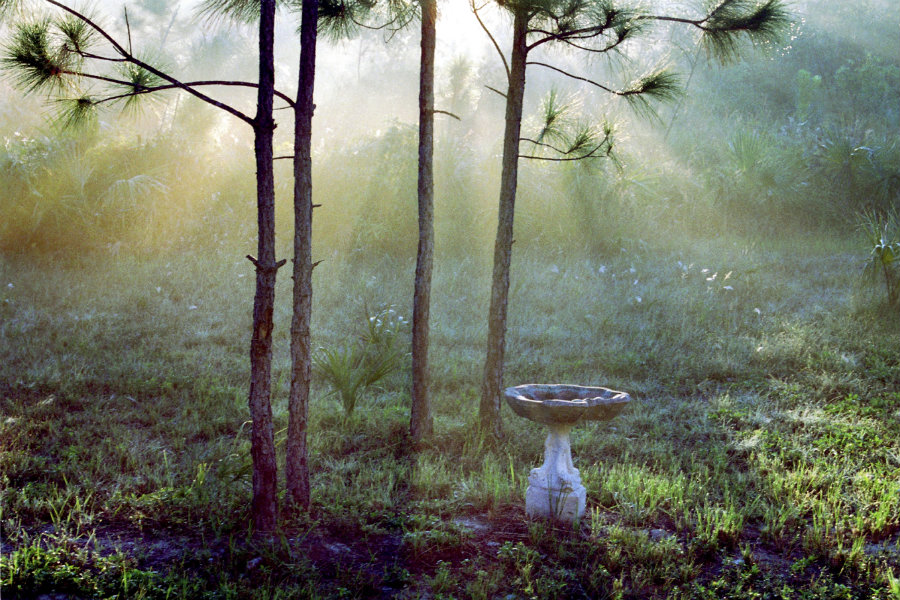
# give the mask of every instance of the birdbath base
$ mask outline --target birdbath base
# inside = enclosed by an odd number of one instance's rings
[[[577,423],[588,420],[607,421],[618,415],[630,400],[629,394],[601,387],[589,387],[565,384],[528,384],[505,389],[504,394],[510,407],[517,415],[549,427],[550,433],[545,442],[545,464],[531,472],[526,493],[526,513],[530,516],[553,518],[571,522],[579,519],[585,514],[586,490],[582,484],[579,471],[573,466],[569,436],[570,429]]]
[[[586,503],[586,488],[582,485],[579,472],[572,463],[569,435],[571,425],[552,425],[550,432],[545,442],[545,460],[542,467],[533,469],[528,479],[529,485],[526,491],[526,515],[533,517],[554,518],[570,522],[580,519],[584,515]]]

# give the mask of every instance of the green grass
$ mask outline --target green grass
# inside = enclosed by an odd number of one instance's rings
[[[363,393],[349,416],[324,380],[314,380],[310,430],[313,511],[285,522],[281,538],[265,546],[247,536],[250,475],[246,391],[252,272],[241,248],[220,244],[216,249],[154,256],[72,257],[62,263],[21,257],[0,259],[0,505],[3,535],[0,580],[4,596],[27,598],[47,592],[97,598],[286,598],[290,597],[581,598],[900,598],[900,317],[858,279],[865,255],[843,241],[772,243],[721,240],[661,246],[628,242],[627,250],[600,254],[558,250],[523,239],[514,258],[506,381],[603,384],[632,393],[632,406],[613,422],[581,425],[572,432],[573,453],[588,493],[588,513],[575,528],[528,520],[523,512],[529,470],[541,463],[544,431],[504,410],[506,437],[498,443],[477,436],[477,410],[489,277],[482,258],[439,259],[434,284],[432,347],[435,435],[417,455],[408,441],[408,364]],[[313,345],[336,348],[366,334],[365,307],[393,305],[402,316],[409,315],[413,260],[368,255],[344,262],[335,256],[317,267]],[[290,279],[283,276],[278,292],[274,404],[278,447],[285,437]]]

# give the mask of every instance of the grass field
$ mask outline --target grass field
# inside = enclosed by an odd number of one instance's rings
[[[541,462],[544,431],[504,409],[506,437],[498,442],[479,437],[476,411],[485,338],[489,270],[486,256],[438,255],[431,343],[436,435],[418,454],[408,445],[408,364],[367,392],[349,417],[321,379],[314,382],[310,432],[314,510],[288,519],[276,544],[262,544],[249,536],[248,342],[253,273],[239,248],[52,260],[0,258],[0,509],[2,513],[1,581],[3,598],[234,598],[357,597],[448,598],[900,598],[900,315],[859,278],[867,251],[852,239],[815,238],[780,243],[729,239],[653,246],[637,242],[604,254],[555,250],[523,240],[514,257],[506,383],[555,382],[602,385],[628,391],[634,399],[625,414],[608,423],[579,425],[573,432],[573,455],[588,491],[588,513],[573,528],[525,518],[526,475]],[[414,260],[361,253],[347,260],[331,257],[317,269],[313,345],[333,349],[364,332],[368,310],[389,306],[409,316]],[[274,381],[277,442],[284,443],[288,373],[289,276],[279,283]]]

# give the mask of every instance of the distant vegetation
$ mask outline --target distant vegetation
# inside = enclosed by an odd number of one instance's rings
[[[580,247],[606,244],[617,251],[616,238],[674,237],[724,235],[792,235],[852,229],[858,214],[869,209],[882,213],[897,205],[900,192],[900,72],[894,39],[886,34],[876,46],[880,15],[892,14],[889,5],[873,1],[844,21],[842,31],[831,30],[831,6],[811,3],[789,49],[772,49],[758,58],[728,67],[696,68],[681,105],[660,111],[659,121],[651,128],[634,121],[623,106],[615,109],[623,135],[614,148],[619,162],[600,160],[566,166],[524,164],[516,243]],[[0,224],[0,245],[5,252],[38,254],[147,247],[179,247],[186,235],[195,248],[229,239],[249,247],[253,233],[252,174],[246,139],[235,139],[230,128],[207,110],[185,103],[145,115],[141,135],[134,134],[134,125],[101,124],[104,135],[62,135],[38,126],[23,127],[21,108],[5,107],[5,140],[0,163],[5,220]],[[372,250],[405,257],[415,254],[416,127],[388,119],[358,124],[354,134],[341,122],[338,137],[329,137],[330,121],[317,120],[315,168],[318,200],[316,234],[320,253]],[[458,236],[490,245],[497,179],[500,101],[482,86],[495,83],[484,66],[461,60],[441,67],[454,78],[441,101],[464,119],[439,124],[436,167],[438,253],[452,253],[470,246],[454,243]],[[282,241],[291,222],[289,167],[284,163],[281,204]],[[323,120],[339,112],[340,97],[331,106],[322,98]],[[690,72],[690,60],[706,60],[687,45],[683,71]],[[600,118],[607,115],[587,97],[584,109]],[[865,43],[847,38],[844,29],[859,31]],[[8,87],[4,97],[17,104],[23,102]],[[583,240],[570,235],[573,223],[582,228]],[[533,97],[525,111],[536,111],[539,97]],[[205,44],[205,52],[222,51],[217,45]],[[362,86],[360,94],[378,93]]]

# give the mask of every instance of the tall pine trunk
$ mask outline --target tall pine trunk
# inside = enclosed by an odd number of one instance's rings
[[[252,420],[251,447],[253,478],[252,519],[255,532],[264,533],[275,530],[277,519],[277,468],[271,408],[271,375],[273,314],[277,268],[275,257],[274,174],[273,169],[273,135],[275,126],[273,116],[274,82],[274,24],[275,0],[262,0],[261,7],[259,50],[259,77],[257,111],[254,121],[254,143],[257,174],[258,250],[256,260],[256,285],[250,354],[251,364],[251,382],[249,396],[249,406]]]
[[[295,218],[293,279],[293,314],[291,328],[291,354],[292,372],[289,403],[289,420],[286,453],[286,483],[289,501],[295,506],[308,508],[310,503],[310,488],[308,462],[307,433],[311,359],[310,344],[310,329],[312,298],[312,275],[313,267],[311,255],[313,204],[312,200],[311,151],[312,118],[315,107],[313,103],[318,10],[318,0],[303,0],[301,23],[301,47],[298,90],[295,111],[294,180],[294,214]]]
[[[436,25],[436,0],[421,0],[422,13],[419,106],[418,183],[418,222],[419,234],[415,275],[412,329],[412,399],[410,432],[413,439],[418,442],[432,433],[433,427],[429,389],[429,367],[428,363],[430,303],[434,248],[433,203],[434,195],[433,172],[434,106],[434,68]]]
[[[527,11],[518,8],[515,13],[513,27],[513,40],[507,96],[498,218],[498,226],[495,245],[488,329],[488,339],[479,411],[481,428],[499,438],[502,434],[501,405],[510,272],[520,135],[523,106],[527,49],[526,36],[528,17]]]

